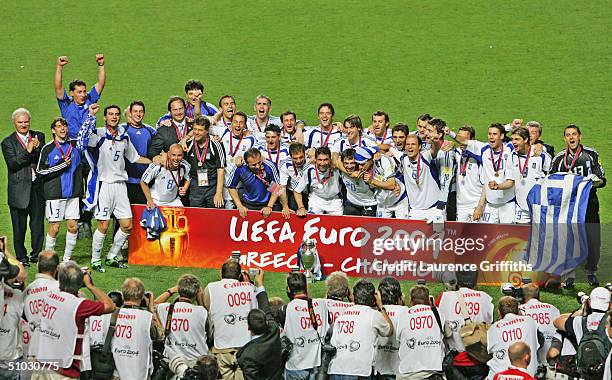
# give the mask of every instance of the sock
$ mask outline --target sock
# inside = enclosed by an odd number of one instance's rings
[[[130,233],[126,233],[122,231],[124,230],[119,229],[115,235],[113,241],[113,243],[107,255],[107,260],[109,259],[113,259],[117,256],[126,240],[128,239]]]
[[[63,261],[66,261],[70,260],[73,251],[76,245],[77,239],[77,233],[72,233],[68,231],[66,233],[66,242],[64,254]]]
[[[54,250],[56,241],[56,238],[51,236],[47,233],[45,243],[45,250]]]
[[[101,253],[104,243],[105,238],[105,234],[104,234],[97,229],[96,229],[93,235],[92,244],[92,263],[94,264],[100,262],[101,258]]]

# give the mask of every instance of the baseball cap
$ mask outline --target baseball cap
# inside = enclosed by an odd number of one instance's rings
[[[590,305],[592,309],[604,311],[608,311],[611,298],[610,291],[603,287],[597,287],[591,291],[590,296]]]

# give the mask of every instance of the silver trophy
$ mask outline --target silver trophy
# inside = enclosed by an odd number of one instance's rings
[[[302,247],[300,255],[300,259],[301,267],[304,269],[306,278],[308,283],[313,283],[315,278],[313,271],[314,271],[318,263],[318,255],[316,247],[317,240],[313,239],[305,239],[302,244]]]

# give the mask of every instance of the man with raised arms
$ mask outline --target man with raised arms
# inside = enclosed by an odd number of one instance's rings
[[[190,122],[194,120],[196,116],[200,115],[210,117],[215,116],[219,111],[214,105],[203,100],[204,90],[203,84],[197,80],[188,80],[184,87],[186,96],[185,111],[185,116]],[[172,113],[169,109],[169,113],[162,115],[158,120],[156,124],[157,128],[163,125],[168,126],[167,121],[173,119]]]

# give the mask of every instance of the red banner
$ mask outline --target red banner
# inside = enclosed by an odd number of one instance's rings
[[[528,240],[529,225],[502,225],[447,222],[442,225],[434,225],[421,221],[346,216],[312,215],[302,218],[293,215],[286,221],[279,212],[264,219],[259,212],[250,211],[245,219],[235,210],[226,210],[195,208],[161,208],[168,225],[157,240],[147,240],[146,230],[138,225],[144,206],[132,206],[135,226],[130,238],[129,264],[214,268],[218,269],[234,250],[242,252],[240,262],[246,267],[258,267],[270,271],[289,271],[296,266],[298,249],[304,239],[315,239],[324,274],[340,270],[351,276],[376,277],[389,275],[403,279],[436,279],[435,273],[459,270],[478,270],[480,283],[517,282],[522,277],[535,277],[528,265],[520,261]]]

